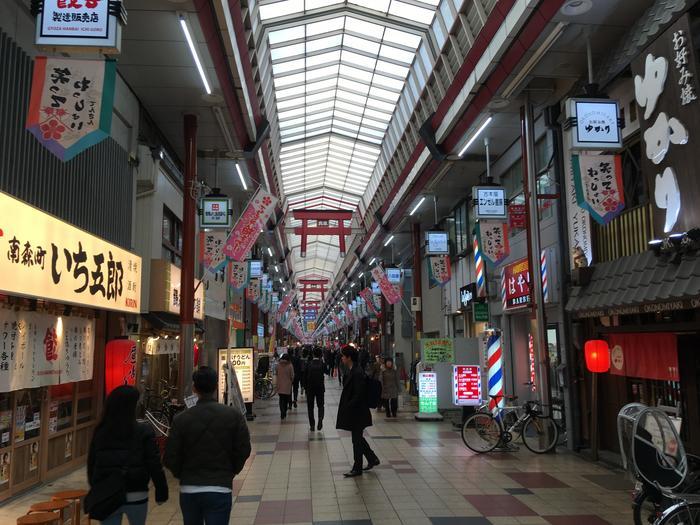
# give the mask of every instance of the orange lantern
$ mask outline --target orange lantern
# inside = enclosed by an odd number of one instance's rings
[[[610,368],[610,350],[607,342],[603,340],[590,340],[585,342],[584,350],[587,370],[594,373],[599,373],[608,372]]]
[[[122,385],[134,385],[136,377],[136,342],[126,339],[118,339],[107,342],[105,352],[105,394],[108,395],[115,388]]]

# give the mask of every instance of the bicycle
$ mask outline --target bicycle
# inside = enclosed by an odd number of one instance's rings
[[[506,445],[513,440],[513,434],[518,433],[524,444],[530,451],[540,454],[548,452],[556,447],[559,435],[559,429],[551,416],[544,416],[540,411],[538,402],[529,401],[524,404],[521,414],[517,415],[520,408],[511,406],[498,409],[496,417],[489,412],[487,405],[482,405],[475,414],[467,418],[462,428],[462,440],[467,447],[477,453],[485,453],[490,452],[502,445]],[[514,401],[518,396],[508,396],[507,399]],[[504,396],[490,396],[495,401]]]
[[[255,397],[262,400],[266,400],[271,398],[274,396],[275,392],[274,386],[272,380],[269,376],[256,377],[254,387]]]
[[[185,407],[173,401],[177,388],[174,386],[169,385],[167,381],[161,379],[159,382],[161,389],[158,394],[154,394],[152,389],[146,387],[144,390],[144,396],[143,405],[145,413],[155,420],[166,426],[170,426],[175,415],[184,409]]]

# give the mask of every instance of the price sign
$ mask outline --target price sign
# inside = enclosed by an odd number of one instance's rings
[[[419,403],[419,412],[424,413],[432,413],[437,412],[437,374],[434,372],[419,372],[418,377]]]
[[[481,381],[481,374],[479,366],[462,365],[453,365],[453,404],[460,406],[479,406],[482,400]]]
[[[230,363],[234,368],[240,389],[245,403],[253,403],[253,348],[248,347],[244,348],[230,348]],[[223,368],[220,368],[220,394],[223,398],[223,393],[225,389],[225,378]],[[219,363],[223,364],[226,360],[227,349],[219,349]]]

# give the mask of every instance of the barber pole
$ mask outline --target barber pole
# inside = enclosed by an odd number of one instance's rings
[[[505,312],[507,308],[507,304],[506,283],[505,272],[505,268],[504,266],[501,270],[501,284],[502,306],[504,312]]]
[[[547,263],[546,250],[542,250],[540,263],[541,267],[541,272],[543,291],[543,298],[544,302],[549,302],[549,293],[547,273]]]
[[[498,408],[503,408],[505,404],[503,385],[503,362],[502,339],[500,332],[494,332],[489,337],[487,343],[487,359],[488,381],[489,409],[493,415],[498,415]],[[490,396],[497,396],[495,399]]]
[[[483,260],[479,247],[478,238],[475,232],[473,239],[473,243],[475,263],[476,273],[477,297],[482,298],[487,297],[486,288]]]

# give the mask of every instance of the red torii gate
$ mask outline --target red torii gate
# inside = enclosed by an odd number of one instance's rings
[[[346,210],[328,210],[306,209],[301,209],[297,210],[293,210],[293,218],[302,221],[302,226],[294,228],[294,235],[301,235],[300,257],[306,257],[307,239],[309,235],[338,235],[339,241],[340,256],[344,257],[346,253],[346,237],[352,233],[351,227],[345,225],[345,221],[351,221],[353,212]],[[309,226],[309,221],[316,221],[316,226]],[[331,226],[329,221],[337,221],[337,226]]]
[[[300,279],[298,282],[301,288],[297,290],[303,294],[302,303],[307,303],[306,298],[307,293],[321,293],[321,300],[325,300],[325,293],[327,290],[329,279]]]

